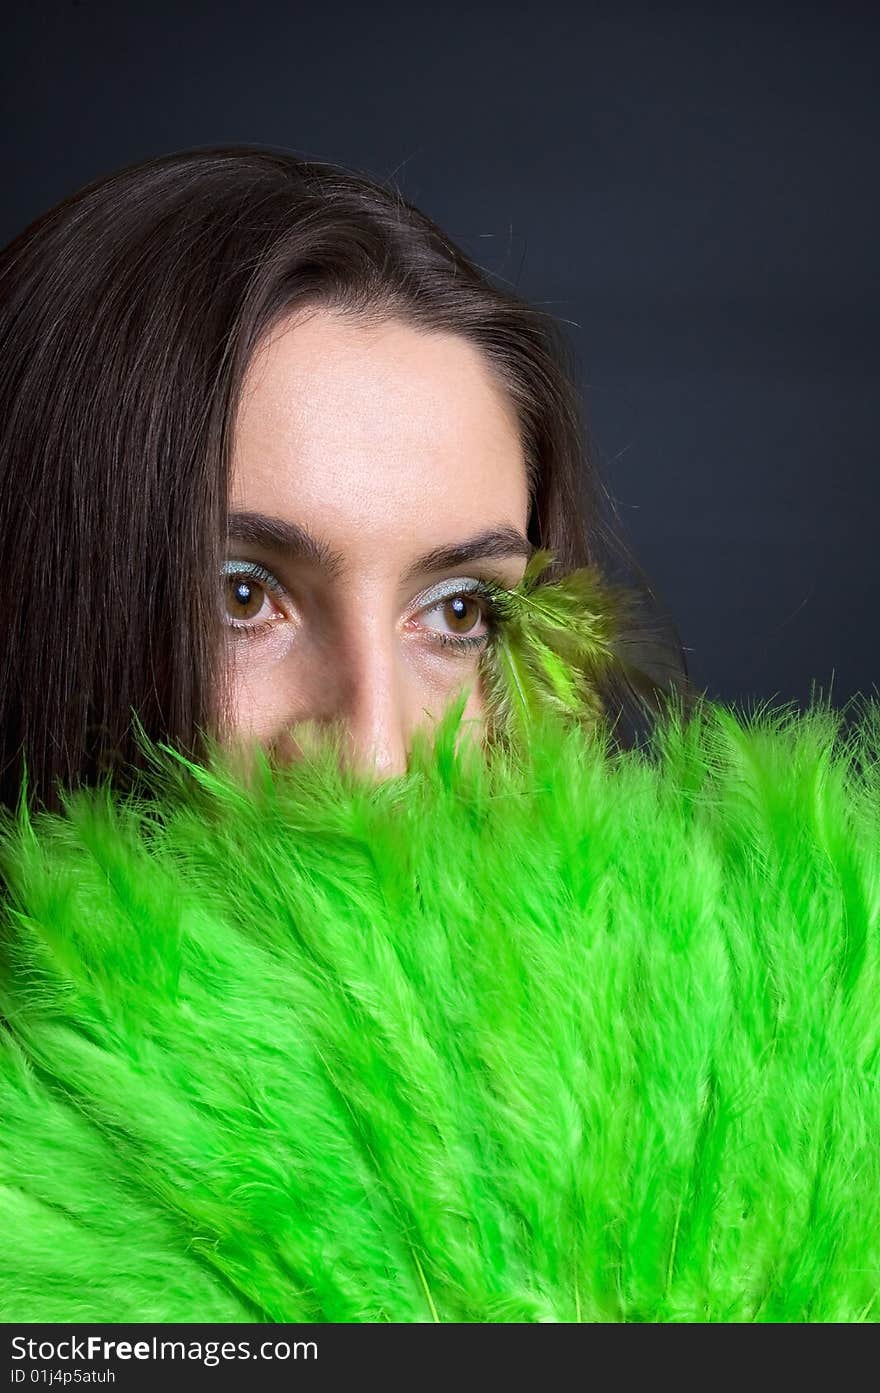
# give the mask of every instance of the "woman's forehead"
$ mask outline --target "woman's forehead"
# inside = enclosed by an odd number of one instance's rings
[[[515,410],[478,349],[457,335],[420,332],[396,320],[371,325],[322,310],[275,333],[257,355],[247,378],[237,418],[231,485],[231,509],[284,517],[319,533],[333,546],[348,547],[356,537],[366,548],[391,547],[399,557],[475,533],[477,523],[525,528],[528,506],[526,471]]]

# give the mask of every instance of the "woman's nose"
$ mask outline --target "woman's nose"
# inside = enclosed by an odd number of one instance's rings
[[[390,719],[380,718],[376,720],[358,721],[349,724],[350,739],[345,763],[365,777],[372,777],[380,781],[405,773],[407,765],[407,747],[398,730]]]
[[[406,682],[392,642],[372,643],[360,641],[355,651],[350,651],[338,689],[338,709],[332,713],[345,727],[347,738],[345,762],[366,776],[372,775],[380,780],[406,773],[408,751],[408,728]]]

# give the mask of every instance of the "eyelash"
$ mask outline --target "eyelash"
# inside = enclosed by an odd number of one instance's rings
[[[498,586],[491,587],[483,582],[478,581],[458,591],[452,591],[442,596],[424,612],[430,613],[457,598],[470,598],[481,600],[484,619],[488,626],[488,632],[477,636],[456,636],[428,629],[429,641],[445,649],[453,655],[463,656],[473,651],[488,648],[504,621],[500,607],[494,599],[494,591]],[[286,592],[274,575],[259,563],[237,563],[233,566],[229,563],[221,575],[224,581],[242,577],[256,581],[275,595],[283,596]],[[228,627],[239,637],[250,641],[274,628],[274,621],[267,621],[253,626],[230,621]]]

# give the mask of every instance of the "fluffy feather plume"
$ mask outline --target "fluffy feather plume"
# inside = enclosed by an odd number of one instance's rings
[[[429,741],[418,738],[407,775],[375,785],[319,754],[285,768],[262,761],[246,786],[218,759],[199,765],[159,749],[151,790],[121,798],[97,789],[71,795],[65,814],[6,817],[0,847],[7,893],[0,921],[0,1319],[8,1321],[861,1321],[880,1313],[880,708],[870,706],[853,740],[843,741],[837,712],[768,712],[750,722],[711,704],[689,724],[663,723],[651,752],[607,754],[579,725],[536,719],[526,761],[456,743],[459,701]]]
[[[647,683],[654,694],[658,690],[646,675],[625,664],[614,643],[634,611],[634,595],[625,588],[607,583],[595,567],[578,568],[551,582],[540,578],[555,559],[551,550],[539,549],[532,554],[520,583],[511,589],[491,585],[492,599],[501,623],[482,660],[481,673],[486,703],[487,737],[525,752],[534,722],[542,716],[578,721],[586,728],[595,728],[605,714],[596,684],[600,676],[617,664],[643,691]]]

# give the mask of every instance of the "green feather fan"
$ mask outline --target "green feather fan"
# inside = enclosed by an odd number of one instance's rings
[[[151,772],[122,795],[108,785],[69,794],[63,814],[7,814],[0,829],[0,864],[7,889],[0,919],[0,1319],[8,1321],[864,1321],[880,1314],[880,707],[868,703],[850,734],[830,707],[742,714],[705,701],[687,723],[672,712],[655,726],[651,751],[611,751],[597,734],[582,671],[615,660],[604,598],[580,574],[564,593],[532,586],[532,571],[488,689],[501,739],[481,749],[458,741],[464,702],[459,697],[432,732],[418,731],[406,774],[377,784],[340,764],[329,744],[282,768],[261,753],[245,781],[216,748],[202,764],[150,746]]]

